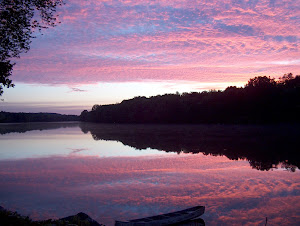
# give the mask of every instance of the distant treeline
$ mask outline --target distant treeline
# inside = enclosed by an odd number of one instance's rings
[[[179,94],[168,94],[149,97],[136,97],[132,99],[122,101],[121,103],[108,105],[94,105],[91,111],[84,110],[79,117],[81,121],[105,123],[241,123],[245,124],[252,123],[300,122],[300,75],[294,77],[291,73],[285,75],[277,80],[266,76],[251,78],[244,87],[239,88],[235,86],[228,87],[223,91],[218,91],[214,90],[201,92],[195,92]]]
[[[79,121],[79,116],[73,115],[65,115],[54,113],[13,113],[0,111],[0,123],[11,123],[30,122],[50,122],[69,121]]]

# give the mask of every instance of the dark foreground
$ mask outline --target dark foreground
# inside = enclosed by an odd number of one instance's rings
[[[86,214],[81,212],[75,215],[55,220],[50,219],[41,221],[35,221],[31,220],[28,216],[22,216],[16,212],[14,212],[7,210],[0,206],[0,218],[1,226],[11,226],[20,225],[37,226],[43,226],[47,225],[56,226],[73,225],[88,226],[100,226],[103,224],[100,224],[96,221],[91,218]]]

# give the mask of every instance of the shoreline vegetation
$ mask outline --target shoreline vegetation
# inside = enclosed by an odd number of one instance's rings
[[[94,105],[90,111],[84,110],[80,116],[80,120],[86,122],[109,123],[139,123],[178,124],[220,124],[261,124],[284,123],[291,123],[300,122],[300,74],[294,77],[290,72],[277,80],[264,76],[251,78],[245,86],[240,88],[233,86],[227,87],[224,91],[214,90],[199,92],[169,94],[153,96],[148,98],[143,96],[136,97],[128,100],[124,100],[120,103],[105,105]]]
[[[1,226],[21,225],[32,226],[65,226],[70,225],[91,226],[101,226],[104,224],[100,224],[96,221],[91,218],[86,214],[81,212],[75,215],[55,220],[51,219],[38,221],[34,221],[27,216],[23,216],[15,212],[7,210],[4,208],[0,206],[0,218]]]

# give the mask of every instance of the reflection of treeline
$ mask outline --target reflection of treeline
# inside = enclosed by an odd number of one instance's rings
[[[168,94],[149,97],[136,97],[129,100],[125,100],[118,104],[104,105],[94,105],[91,111],[84,110],[79,118],[83,121],[109,123],[261,123],[284,122],[292,122],[299,121],[300,109],[300,76],[293,77],[291,73],[284,76],[277,81],[268,77],[257,77],[250,79],[244,88],[238,88],[234,86],[227,87],[224,91],[206,91],[199,93],[195,92],[179,94]]]
[[[29,122],[50,122],[69,121],[78,121],[79,117],[75,115],[65,115],[54,113],[17,113],[3,112],[4,111],[0,112],[0,123],[10,123]]]
[[[299,135],[299,125],[225,125],[146,125],[106,124],[97,124],[83,123],[79,125],[84,133],[90,132],[95,140],[114,140],[119,141],[126,145],[139,149],[145,149],[150,148],[168,152],[187,153],[202,153],[206,155],[223,155],[232,160],[247,159],[252,167],[261,170],[268,170],[276,167],[280,164],[289,169],[294,170],[296,165],[300,169],[300,161],[299,148],[300,144]]]

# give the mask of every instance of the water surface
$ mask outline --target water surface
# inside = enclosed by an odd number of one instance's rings
[[[32,123],[30,124],[12,124],[0,125],[0,146],[0,205],[8,209],[15,210],[24,215],[29,215],[34,219],[60,218],[83,211],[102,224],[113,225],[115,219],[122,220],[137,218],[179,210],[198,205],[206,205],[206,211],[203,217],[207,225],[264,225],[267,216],[269,225],[296,225],[300,223],[300,180],[298,152],[298,126],[243,126],[199,125],[195,126],[181,125],[118,125],[75,123]]]

